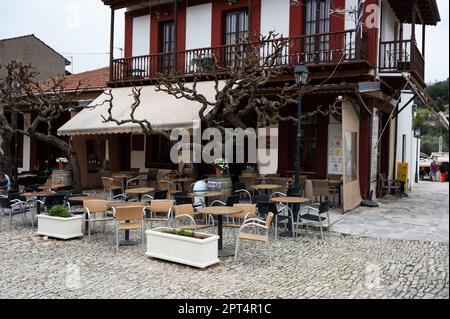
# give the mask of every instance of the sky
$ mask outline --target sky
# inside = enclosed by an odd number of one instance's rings
[[[0,39],[14,37],[29,34],[34,34],[43,41],[74,63],[67,70],[76,73],[94,69],[108,65],[110,16],[110,9],[99,0],[16,0],[12,1],[2,0],[0,6]],[[449,72],[449,0],[437,0],[442,20],[437,27],[427,27],[426,37],[427,41],[426,54],[426,83],[448,79]],[[115,57],[123,56],[124,38],[124,19],[123,10],[116,13],[115,36]],[[418,28],[418,40],[421,33]]]

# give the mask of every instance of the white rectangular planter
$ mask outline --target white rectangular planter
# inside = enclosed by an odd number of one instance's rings
[[[203,239],[187,237],[164,232],[172,229],[171,228],[163,227],[159,227],[154,229],[146,231],[147,241],[147,249],[146,256],[153,257],[170,261],[184,264],[200,268],[204,268],[219,262],[218,253],[218,244],[219,236],[210,234],[201,233],[197,233],[204,237]]]
[[[75,216],[67,218],[58,217],[50,216],[43,214],[37,215],[38,221],[38,229],[37,234],[61,239],[69,239],[83,236],[82,230],[82,226],[83,216]]]

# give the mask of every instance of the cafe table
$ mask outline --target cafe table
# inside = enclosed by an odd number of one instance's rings
[[[173,182],[180,183],[182,185],[183,189],[188,190],[186,186],[188,183],[190,184],[195,181],[195,179],[190,177],[174,177],[176,178],[172,178],[169,180]]]
[[[230,216],[237,214],[242,213],[243,210],[238,208],[225,206],[214,206],[212,207],[206,207],[198,209],[199,213],[212,215],[217,216],[218,224],[218,234],[219,238],[218,243],[218,256],[223,257],[228,257],[234,255],[234,249],[223,249],[223,215]]]
[[[143,208],[145,207],[142,203],[134,202],[133,202],[112,201],[111,201],[107,203],[108,208],[125,207],[130,207],[139,206]],[[125,246],[137,245],[137,242],[129,239],[130,230],[125,230],[125,240],[120,241],[119,244]]]
[[[40,191],[36,192],[29,192],[23,193],[20,195],[26,198],[35,198],[38,200],[40,200],[44,197],[51,196],[55,195],[56,193],[52,191]],[[40,202],[38,201],[36,203],[36,214],[40,214],[41,208]]]
[[[151,193],[155,191],[155,188],[147,187],[140,187],[138,188],[131,188],[126,190],[125,193],[128,194],[136,195],[138,196],[138,200],[140,203],[143,194],[146,194]]]
[[[281,197],[276,197],[272,198],[272,201],[276,203],[289,204],[300,204],[310,203],[311,201],[310,199],[302,197],[284,196],[279,196]],[[287,231],[279,234],[282,237],[295,237],[294,225],[289,225],[290,224],[292,224],[290,219],[289,218],[288,222],[288,226],[291,230],[292,231]],[[301,207],[301,205],[298,212],[299,215]]]
[[[257,185],[252,185],[251,187],[259,191],[265,191],[266,194],[268,194],[270,190],[271,191],[282,189],[286,189],[287,187],[286,185],[276,184],[255,184]]]

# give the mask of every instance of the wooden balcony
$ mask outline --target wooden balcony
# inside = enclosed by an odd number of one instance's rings
[[[224,73],[228,70],[239,65],[235,52],[239,50],[244,53],[249,49],[242,45],[231,45],[217,47],[203,48],[167,53],[163,53],[112,60],[110,85],[130,85],[137,82],[144,83],[154,81],[161,74],[171,74],[187,78],[198,74],[207,75],[212,73],[216,66]],[[326,66],[333,68],[338,64],[344,64],[349,62],[366,61],[366,36],[356,37],[355,29],[348,31],[319,34],[287,38],[289,45],[274,63],[273,67],[281,68],[292,67],[300,63],[305,63],[311,66],[319,66],[322,71]],[[273,50],[273,41],[264,43],[260,50],[261,58],[267,57]]]
[[[393,74],[398,73],[399,77],[401,77],[401,73],[407,72],[412,74],[420,83],[424,84],[424,76],[425,62],[421,53],[413,40],[403,40],[399,41],[388,41],[380,43],[380,68],[379,68],[381,76],[388,74]]]

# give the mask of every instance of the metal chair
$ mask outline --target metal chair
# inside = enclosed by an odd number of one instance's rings
[[[176,228],[187,230],[193,230],[197,231],[203,229],[214,227],[214,222],[211,223],[213,224],[208,224],[210,218],[206,218],[206,223],[204,224],[199,224],[195,221],[195,217],[200,214],[195,214],[194,208],[192,204],[183,204],[181,205],[177,205],[175,208],[175,222]],[[192,225],[178,226],[178,221],[182,219],[186,220],[191,221]]]
[[[309,222],[311,221],[319,224],[321,235],[322,240],[323,238],[323,222],[327,220],[328,226],[328,230],[331,231],[331,225],[329,215],[329,201],[324,201],[319,204],[318,207],[308,206],[303,207],[300,212],[297,216],[297,224],[296,222],[297,228],[300,223],[300,219],[305,220],[306,222],[306,233],[308,230]],[[326,217],[322,217],[323,214],[326,214]]]
[[[219,204],[219,205],[231,207],[232,206],[235,204],[239,203],[240,199],[240,195],[231,195],[227,198],[226,202],[219,200],[215,200],[209,205],[212,206]]]
[[[50,209],[55,206],[67,206],[67,204],[65,200],[65,196],[67,195],[61,194],[55,194],[57,195],[46,196],[43,201],[39,200],[37,200],[35,201],[45,207],[45,212],[46,212]],[[68,208],[70,208],[69,205]]]
[[[145,209],[141,206],[122,206],[113,208],[115,225],[116,252],[119,250],[119,232],[122,231],[141,230],[141,235],[142,247],[145,248]]]
[[[274,214],[271,212],[267,214],[266,220],[262,220],[257,218],[252,218],[246,219],[241,227],[240,227],[236,242],[235,254],[234,261],[237,262],[237,258],[240,247],[240,242],[243,240],[247,240],[259,242],[263,242],[267,244],[267,249],[269,260],[269,265],[271,265],[271,254],[269,236],[270,229],[272,221]],[[258,229],[262,232],[258,233],[254,233],[244,232],[248,229]]]
[[[251,193],[247,190],[246,184],[243,182],[239,182],[233,185],[233,193],[239,195],[241,199],[243,199],[242,196],[244,194],[248,196],[248,200],[251,202],[252,201],[252,197]]]
[[[146,221],[150,221],[150,226],[152,229],[153,222],[167,222],[170,228],[173,218],[173,212],[174,200],[169,200],[163,199],[161,200],[152,200],[149,206],[146,207]],[[158,216],[158,215],[164,214],[164,217]]]
[[[124,191],[124,189],[122,181],[117,179],[114,179],[110,177],[101,177],[102,181],[103,189],[104,191],[109,193],[109,199],[112,200],[114,190],[116,190],[120,189],[120,191],[123,195]]]
[[[142,202],[150,201],[155,200],[160,200],[167,199],[167,195],[168,191],[166,190],[164,191],[155,191],[154,196],[152,196],[147,194],[142,196],[141,201]]]
[[[107,200],[89,199],[83,201],[83,205],[87,216],[85,220],[88,224],[88,239],[90,242],[91,236],[91,225],[95,225],[95,223],[99,222],[103,222],[103,233],[105,230],[106,222],[113,220],[112,214],[108,216]],[[97,217],[96,214],[103,214],[103,217]]]
[[[0,230],[2,225],[4,215],[9,215],[9,229],[11,229],[12,221],[12,216],[21,215],[23,223],[26,224],[26,214],[30,212],[31,216],[32,227],[34,227],[34,222],[33,213],[29,204],[23,197],[21,197],[19,193],[10,193],[6,196],[0,196],[0,210],[1,208],[0,217]]]
[[[277,207],[276,203],[269,201],[260,201],[256,203],[258,214],[262,218],[266,217],[269,212],[274,213],[275,219],[274,238],[277,238],[278,234],[278,223],[281,221],[285,221],[290,220],[294,234],[295,236],[294,221],[294,217],[291,209],[287,206]],[[288,211],[287,215],[283,215],[280,213],[284,211]]]

